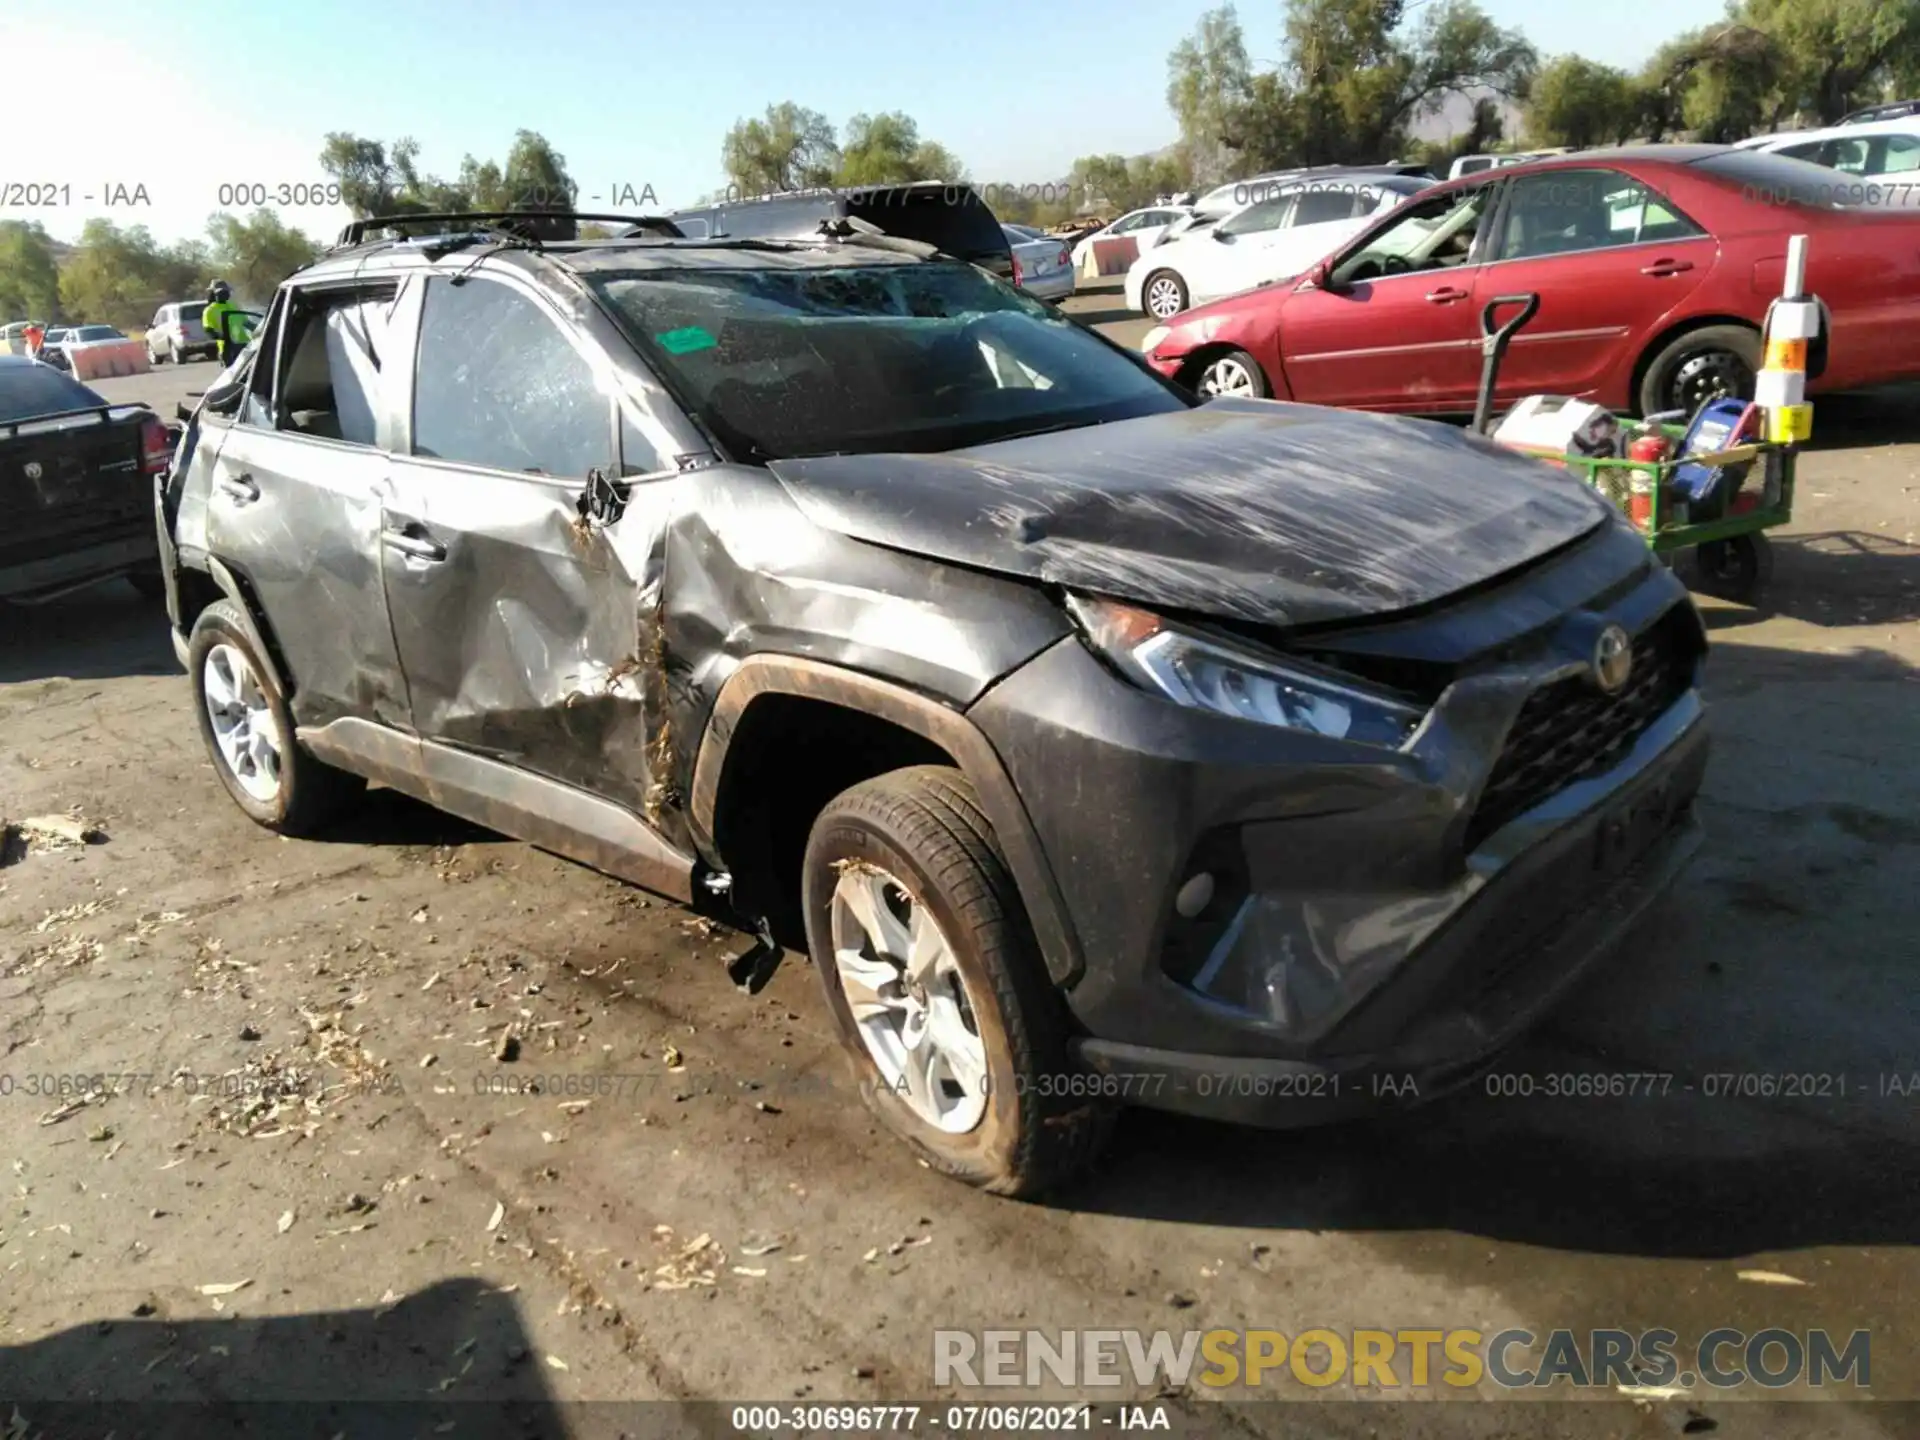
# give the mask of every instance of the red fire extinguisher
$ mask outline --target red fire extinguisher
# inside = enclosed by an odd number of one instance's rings
[[[1628,445],[1628,458],[1635,466],[1631,473],[1629,492],[1629,518],[1639,529],[1649,529],[1653,521],[1654,495],[1660,473],[1659,465],[1668,459],[1671,452],[1670,441],[1662,434],[1650,430],[1637,436]]]

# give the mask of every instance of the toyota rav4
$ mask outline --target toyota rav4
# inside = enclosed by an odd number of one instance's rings
[[[1032,1193],[1078,1170],[1124,1102],[1281,1126],[1335,1117],[1466,1080],[1618,941],[1692,853],[1707,744],[1696,680],[1707,640],[1688,597],[1621,516],[1564,473],[1438,423],[1228,397],[1201,404],[1107,340],[969,264],[885,235],[722,241],[649,236],[551,242],[444,224],[439,233],[354,240],[282,284],[251,357],[207,394],[157,498],[174,634],[215,771],[236,804],[270,830],[309,834],[374,781],[733,921],[756,941],[734,979],[755,987],[788,949],[809,955],[859,1086],[880,1117],[941,1171],[1004,1193]]]

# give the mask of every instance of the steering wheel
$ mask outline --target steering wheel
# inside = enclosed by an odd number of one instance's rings
[[[1381,263],[1381,274],[1391,276],[1410,272],[1413,268],[1412,264],[1408,258],[1402,255],[1389,255]]]

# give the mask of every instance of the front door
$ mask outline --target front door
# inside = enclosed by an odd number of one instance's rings
[[[1420,413],[1471,411],[1480,368],[1479,325],[1472,303],[1484,222],[1494,186],[1485,184],[1403,207],[1389,224],[1375,230],[1334,261],[1329,289],[1304,284],[1289,297],[1281,314],[1279,342],[1287,381],[1296,400],[1346,407]]]
[[[1610,373],[1620,372],[1625,354],[1639,355],[1660,329],[1663,321],[1709,274],[1718,256],[1716,240],[1659,194],[1624,172],[1596,167],[1531,173],[1510,180],[1477,282],[1475,310],[1497,295],[1536,293],[1542,298],[1538,313],[1510,342],[1494,394],[1499,405],[1533,393],[1592,397]]]
[[[462,280],[433,276],[423,291],[407,453],[395,460],[393,492],[380,522],[386,592],[420,737],[513,765],[647,812],[649,787],[647,686],[666,517],[676,486],[637,429],[622,419],[606,359],[574,337],[542,295],[514,277],[479,272]],[[613,481],[624,507],[609,524],[582,514],[582,501],[594,473]]]
[[[347,716],[404,725],[407,707],[381,577],[380,525],[392,430],[391,371],[378,368],[384,325],[399,288],[390,281],[382,286],[282,291],[254,361],[241,409],[232,419],[204,418],[194,460],[212,468],[206,495],[206,532],[211,553],[238,573],[253,592],[284,660],[296,723],[315,726]]]

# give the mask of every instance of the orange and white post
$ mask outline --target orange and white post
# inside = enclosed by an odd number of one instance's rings
[[[1807,236],[1796,235],[1789,238],[1782,296],[1771,304],[1764,327],[1764,360],[1756,379],[1755,401],[1766,415],[1766,439],[1777,444],[1802,443],[1811,437],[1812,407],[1806,400],[1806,371],[1808,344],[1819,336],[1821,320],[1820,304],[1806,292]]]

